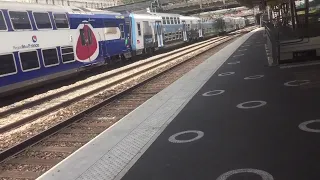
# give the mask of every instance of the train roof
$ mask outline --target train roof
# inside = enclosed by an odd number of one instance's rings
[[[181,14],[180,19],[189,20],[200,20],[200,18],[199,17],[191,16],[182,16]]]
[[[139,14],[131,13],[130,16],[138,19],[147,19],[154,20],[154,19],[158,20],[162,20],[161,16],[156,15],[152,14]]]
[[[163,17],[163,16],[176,17],[180,17],[180,14],[164,13],[155,13],[151,12],[150,14],[157,15]]]
[[[50,11],[55,12],[61,12],[73,14],[102,14],[117,15],[121,15],[121,13],[114,12],[103,10],[98,10],[85,8],[81,7],[69,6],[55,5],[41,4],[37,4],[18,2],[4,1],[0,1],[1,5],[1,9],[5,9],[17,11],[24,11],[28,10],[36,12]]]
[[[8,9],[10,12],[10,10],[21,11],[31,10],[34,11],[45,11],[62,12],[68,12],[68,9],[72,10],[70,9],[72,8],[66,8],[65,6],[55,5],[39,4],[35,4],[19,2],[4,1],[0,1],[1,5],[1,9]]]

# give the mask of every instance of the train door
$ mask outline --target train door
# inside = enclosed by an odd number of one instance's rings
[[[186,41],[187,41],[187,26],[185,21],[182,21],[183,29],[183,40]]]
[[[155,23],[156,29],[156,36],[158,44],[158,47],[163,47],[163,37],[162,30],[162,26],[160,21],[156,21]]]
[[[198,20],[198,27],[199,37],[203,37],[202,32],[202,25],[201,20]]]
[[[90,27],[90,23],[86,21],[82,23],[83,25],[84,26],[79,29],[80,33],[80,41],[78,41],[77,48],[77,54],[78,58],[84,61],[89,62],[90,62],[96,59],[91,59],[91,54],[92,56],[93,51],[96,51],[96,45],[94,41],[96,41],[92,30]]]

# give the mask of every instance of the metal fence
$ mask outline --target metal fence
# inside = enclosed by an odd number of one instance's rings
[[[271,65],[277,65],[279,64],[280,54],[280,49],[279,34],[278,30],[272,23],[264,21],[263,24],[265,28],[265,32],[267,36],[267,46],[270,52],[272,59]]]

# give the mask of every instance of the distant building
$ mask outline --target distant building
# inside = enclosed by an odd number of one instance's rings
[[[101,8],[105,8],[115,6],[122,5],[122,4],[121,0],[12,0],[12,1],[29,3],[48,4],[61,5],[68,6],[72,6],[90,8],[94,8],[92,9]]]

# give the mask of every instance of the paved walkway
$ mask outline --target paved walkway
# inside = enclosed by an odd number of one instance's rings
[[[298,67],[292,68],[266,67],[267,62],[262,31],[251,36],[219,69],[193,98],[123,178],[125,180],[210,180],[218,179],[239,180],[269,180],[273,179],[284,180],[320,180],[320,121],[308,125],[308,121],[320,119],[320,87],[309,86],[320,79],[320,66]],[[296,80],[303,80],[298,82],[291,82]]]

